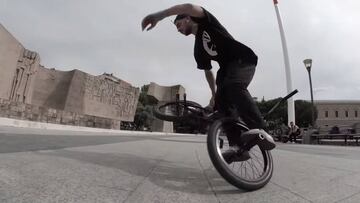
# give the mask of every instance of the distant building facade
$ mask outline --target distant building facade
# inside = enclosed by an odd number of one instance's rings
[[[352,125],[356,123],[360,123],[360,100],[318,100],[314,102],[318,112],[318,116],[316,122],[317,126],[329,126],[329,127],[337,125],[338,126],[342,126],[340,125],[347,126]]]
[[[94,127],[115,128],[120,129],[120,121],[133,121],[137,105],[140,89],[132,86],[128,83],[110,74],[106,74],[95,76],[86,73],[79,70],[65,71],[61,71],[46,68],[40,64],[40,56],[35,52],[28,50],[0,24],[0,112],[0,116],[14,118],[37,121],[86,126]]]
[[[178,94],[180,100],[184,100],[184,95],[186,95],[184,87],[180,85],[170,86],[162,86],[157,84],[153,82],[151,82],[148,86],[148,88],[147,95],[153,97],[157,100],[159,104],[163,104],[167,102],[171,102],[176,100]],[[151,127],[153,131],[170,132],[170,133],[174,132],[174,127],[173,122],[163,121],[164,120],[155,119],[153,122]]]

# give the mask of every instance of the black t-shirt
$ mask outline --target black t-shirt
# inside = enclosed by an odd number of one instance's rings
[[[207,70],[212,68],[211,64],[211,60],[217,61],[221,69],[226,68],[227,64],[234,61],[239,60],[245,64],[257,64],[257,57],[253,51],[248,47],[241,43],[235,40],[213,15],[203,8],[205,15],[203,18],[199,18],[191,17],[194,22],[198,23],[198,30],[195,39],[194,52],[194,56],[198,66],[198,69]]]

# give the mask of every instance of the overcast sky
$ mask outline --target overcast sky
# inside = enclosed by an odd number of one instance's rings
[[[39,53],[41,58],[41,64],[48,68],[63,70],[79,69],[93,75],[99,75],[105,72],[111,73],[137,87],[153,82],[166,86],[180,84],[184,86],[189,98],[206,106],[210,97],[210,92],[203,71],[197,70],[193,55],[194,36],[186,37],[178,33],[172,23],[173,17],[163,20],[151,32],[142,32],[140,25],[142,18],[148,14],[176,4],[188,2],[173,0],[23,0],[0,0],[0,21],[26,48]],[[287,40],[290,59],[293,88],[301,91],[294,98],[310,100],[310,92],[308,75],[302,61],[306,58],[313,58],[312,76],[315,100],[325,100],[336,99],[347,100],[360,99],[360,0],[318,0],[314,1],[294,0],[279,0],[279,5]],[[249,89],[254,97],[270,99],[286,95],[286,84],[284,63],[278,25],[272,0],[220,0],[193,1],[189,2],[203,6],[219,20],[237,40],[251,47],[259,57],[257,71]],[[219,67],[213,62],[214,71]]]

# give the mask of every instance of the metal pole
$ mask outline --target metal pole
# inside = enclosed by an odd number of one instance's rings
[[[312,121],[311,124],[313,128],[315,123],[314,120],[314,108],[313,93],[312,82],[311,77],[311,73],[310,69],[307,69],[308,71],[310,86],[311,102],[311,117]]]
[[[285,67],[286,77],[287,87],[287,89],[288,95],[291,91],[292,93],[292,84],[291,75],[289,58],[288,53],[286,40],[284,31],[280,14],[278,6],[277,7],[278,2],[277,0],[273,0],[277,17],[278,22],[279,26],[282,44]],[[293,98],[292,97],[287,100],[288,104],[288,126],[291,120],[292,121],[295,123],[295,107]]]

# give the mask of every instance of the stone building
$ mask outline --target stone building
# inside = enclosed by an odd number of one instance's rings
[[[120,128],[120,121],[133,121],[137,105],[140,89],[132,86],[128,83],[110,74],[106,74],[95,76],[86,73],[79,70],[65,71],[50,69],[40,65],[40,57],[38,53],[28,50],[0,24],[0,116],[35,121],[77,125],[94,127],[115,128]]]
[[[178,95],[179,95],[179,99],[182,100],[185,94],[185,89],[184,87],[180,85],[170,86],[162,86],[157,84],[153,82],[152,82],[148,85],[149,87],[147,93],[148,96],[152,96],[153,97],[157,100],[159,104],[162,104],[168,102],[175,101],[177,96]],[[172,132],[174,131],[174,127],[172,122],[163,121],[156,118],[153,122],[151,127],[153,131],[168,132]]]
[[[336,125],[339,126],[348,126],[352,125],[356,123],[360,123],[360,100],[347,100],[349,101],[343,100],[318,100],[313,102],[316,107],[318,112],[318,117],[316,121],[317,126],[327,126],[331,127]]]

